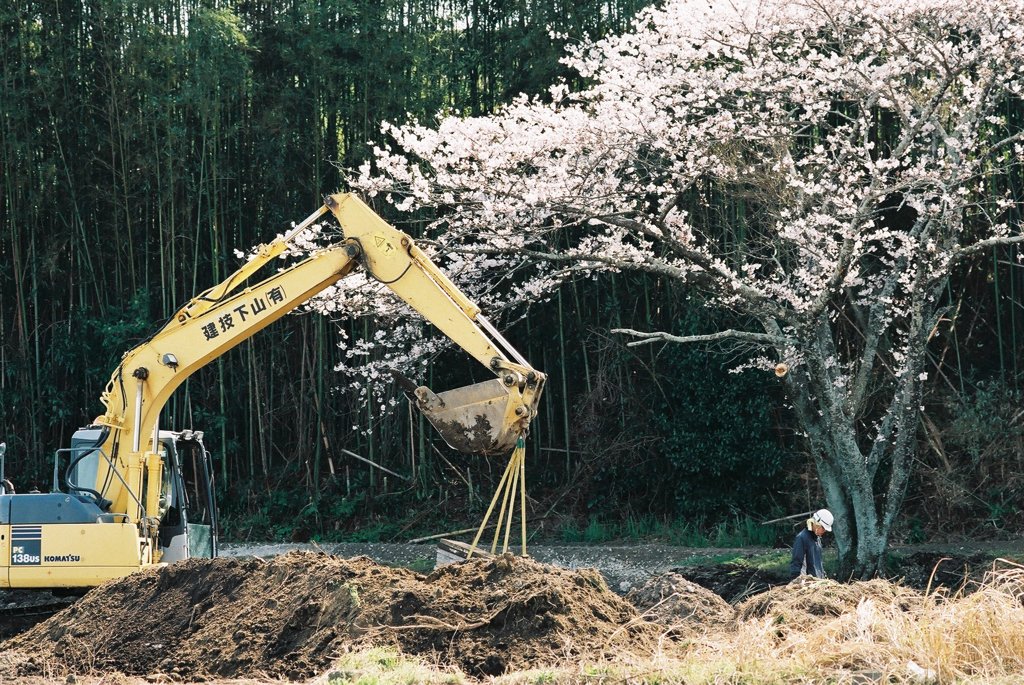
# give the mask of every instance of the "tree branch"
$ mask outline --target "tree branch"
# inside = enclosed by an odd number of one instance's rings
[[[1024,235],[1016,235],[1014,236],[1005,236],[989,238],[960,248],[954,251],[950,258],[945,271],[948,272],[950,268],[956,265],[967,258],[993,247],[1004,245],[1010,245],[1020,243],[1024,243]]]
[[[730,338],[765,346],[772,346],[791,345],[794,341],[789,338],[762,333],[730,329],[711,334],[687,336],[679,336],[661,331],[637,331],[633,329],[611,329],[612,333],[625,334],[644,339],[626,343],[630,347],[657,342],[689,343],[694,342],[711,342]]]
[[[746,283],[717,263],[708,255],[697,250],[684,248],[675,241],[666,240],[636,221],[619,217],[595,216],[593,218],[612,225],[642,231],[645,236],[666,244],[681,261],[693,270],[687,270],[653,258],[643,262],[625,260],[611,256],[593,253],[585,255],[533,250],[521,247],[463,246],[446,245],[444,249],[465,254],[498,254],[513,255],[551,262],[568,263],[583,265],[593,264],[592,268],[597,269],[602,265],[617,269],[641,271],[664,276],[683,282],[698,282],[710,292],[723,297],[734,296],[747,305],[747,310],[754,315],[764,313],[783,321],[789,321],[794,314],[773,300],[766,294]]]

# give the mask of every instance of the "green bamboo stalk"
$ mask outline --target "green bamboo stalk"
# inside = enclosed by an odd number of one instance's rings
[[[377,462],[375,435],[373,416],[373,387],[367,382],[366,391],[366,421],[367,425],[366,436],[366,445],[368,459],[373,462]],[[372,339],[372,334],[369,320],[364,318],[363,323],[363,333],[364,339],[368,340]],[[369,469],[369,489],[372,494],[376,486],[376,476],[373,469]]]
[[[997,247],[993,246],[992,251],[992,265],[993,289],[995,304],[994,316],[996,325],[997,337],[997,345],[999,353],[999,359],[1000,379],[1005,383],[1005,372],[1006,368],[1003,339],[1001,304],[1001,295],[999,271],[998,254]]]
[[[576,310],[576,327],[579,335],[582,338],[585,327],[582,314],[584,310],[580,302],[579,294],[577,284],[577,280],[574,276],[571,281],[574,302]],[[589,355],[585,346],[581,344],[580,352],[584,367],[584,376],[585,386],[588,394],[592,392],[592,383],[590,366],[589,361]]]
[[[315,344],[317,351],[315,358],[319,363],[316,364],[316,397],[315,414],[316,424],[320,429],[321,439],[314,439],[315,448],[313,456],[313,466],[312,481],[310,491],[311,500],[315,503],[319,502],[321,470],[321,463],[325,456],[323,440],[326,440],[326,424],[324,416],[327,391],[327,380],[325,376],[325,363],[327,356],[327,347],[326,340],[327,334],[325,317],[317,317],[315,329]]]
[[[568,400],[567,371],[564,330],[563,299],[561,288],[557,295],[559,333],[558,337],[559,342],[561,397],[565,452],[565,475],[567,482],[571,477],[571,447],[572,443],[570,431],[570,412]]]

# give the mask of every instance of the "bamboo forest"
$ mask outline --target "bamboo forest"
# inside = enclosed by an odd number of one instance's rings
[[[635,29],[634,17],[653,3],[633,0],[11,0],[0,6],[0,418],[0,441],[6,442],[5,475],[22,489],[50,489],[55,451],[104,411],[99,398],[122,356],[161,327],[190,299],[240,268],[249,252],[291,229],[333,193],[354,191],[360,168],[375,163],[375,149],[399,149],[392,124],[434,127],[446,117],[482,120],[525,100],[547,106],[558,91],[588,89],[602,77],[564,59],[569,49]],[[563,274],[557,289],[484,314],[548,380],[525,446],[531,527],[544,538],[574,542],[656,538],[687,544],[790,543],[762,522],[817,509],[826,501],[812,442],[799,422],[785,367],[750,366],[746,353],[713,333],[750,327],[753,316],[740,307],[705,307],[708,294],[661,272],[614,269]],[[345,373],[355,348],[368,359],[394,322],[298,309],[200,369],[183,383],[163,409],[161,426],[201,430],[212,454],[225,540],[399,541],[478,523],[499,484],[505,460],[463,455],[449,448],[389,378],[367,392]],[[957,263],[941,291],[941,322],[928,337],[917,423],[910,429],[912,466],[892,538],[914,542],[960,535],[984,538],[1012,535],[1024,524],[1024,270],[1020,243],[992,244]],[[688,219],[728,256],[758,244],[759,197],[718,182],[681,191]],[[486,379],[488,370],[466,362],[463,351],[449,347],[429,355],[428,386],[443,388]],[[418,240],[440,211],[400,212],[380,194],[361,196],[381,216]],[[1006,223],[1019,234],[1022,180],[1019,165],[988,181],[992,194],[1007,194]],[[1009,97],[998,111],[1002,135],[1019,135],[1024,115],[1019,97]],[[877,114],[871,134],[881,148],[898,138],[899,118]],[[658,331],[696,342],[632,345],[623,331]],[[838,316],[836,346],[846,345],[856,324]],[[895,202],[879,211],[894,226],[906,207]],[[516,288],[516,273],[508,272],[502,287]]]

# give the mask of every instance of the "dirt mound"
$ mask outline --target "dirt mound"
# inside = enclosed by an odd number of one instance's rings
[[[644,618],[669,628],[672,635],[681,636],[718,629],[734,620],[736,611],[721,597],[707,589],[688,580],[678,572],[668,572],[654,577],[628,592],[625,599],[643,613]]]
[[[878,605],[895,607],[904,611],[920,606],[922,597],[917,591],[902,585],[879,579],[845,584],[825,579],[795,583],[777,587],[742,602],[737,608],[737,619],[742,620],[771,616],[778,629],[779,637],[792,632],[806,632],[826,619],[838,617],[854,611],[862,599],[872,599]]]
[[[446,566],[426,576],[405,569],[383,566],[363,557],[346,560],[324,554],[293,552],[269,560],[195,559],[113,581],[88,593],[80,602],[3,645],[30,657],[18,669],[21,674],[41,674],[58,662],[70,672],[119,672],[131,675],[167,674],[182,680],[234,677],[309,678],[327,669],[338,654],[365,645],[394,645],[407,654],[423,656],[444,667],[455,667],[477,677],[574,660],[597,660],[611,654],[650,654],[660,629],[639,619],[633,607],[609,590],[596,570],[568,571],[510,555]]]

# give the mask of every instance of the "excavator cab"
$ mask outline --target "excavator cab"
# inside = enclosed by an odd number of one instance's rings
[[[192,557],[212,558],[217,556],[218,547],[217,528],[217,512],[214,494],[214,482],[211,457],[203,442],[203,433],[199,431],[161,431],[161,455],[164,459],[163,480],[161,487],[160,525],[158,547],[162,553],[161,560],[168,563]]]
[[[215,503],[211,457],[203,442],[203,433],[199,431],[173,431],[161,430],[159,436],[159,454],[163,463],[159,502],[159,533],[157,545],[160,560],[168,563],[192,557],[212,558],[217,556],[217,511]],[[84,485],[96,483],[101,459],[106,458],[96,447],[102,435],[102,428],[90,427],[77,430],[73,435],[70,461],[61,488],[70,492],[84,492],[92,495],[102,508],[104,494]]]

